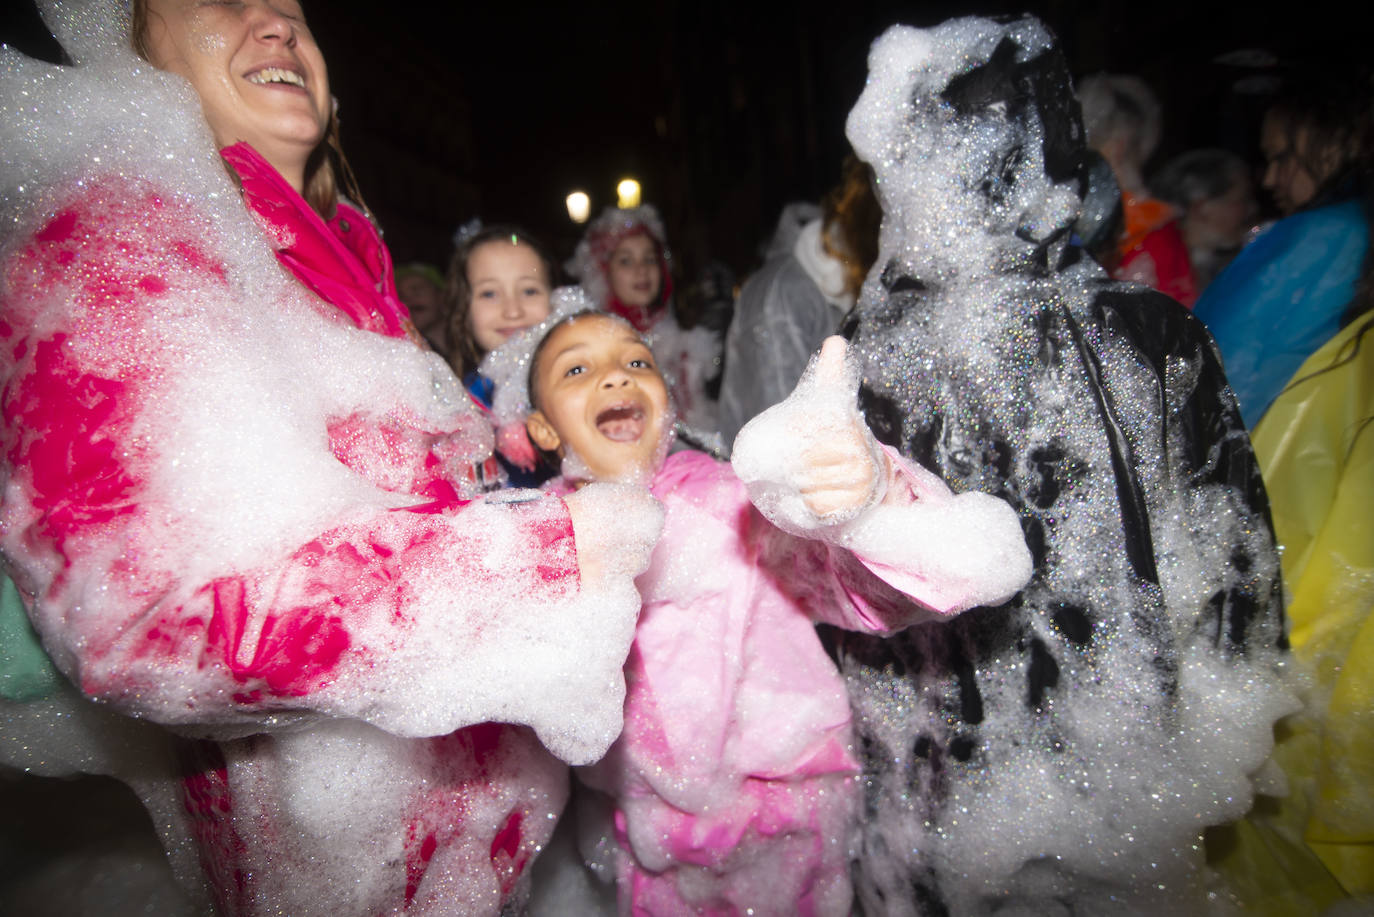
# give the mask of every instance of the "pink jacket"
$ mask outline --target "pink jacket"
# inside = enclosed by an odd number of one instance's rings
[[[614,800],[612,824],[600,830],[613,835],[622,914],[849,914],[849,836],[857,800],[850,714],[843,682],[813,629],[816,622],[883,634],[978,603],[978,596],[922,577],[919,570],[901,569],[826,544],[785,534],[756,511],[731,467],[695,451],[670,455],[650,486],[666,509],[666,525],[648,570],[636,580],[644,603],[627,667],[626,730],[601,762],[578,770],[581,781]],[[889,486],[896,503],[953,498],[941,482],[889,451],[896,472]],[[1018,543],[1021,535],[1008,508],[1003,532],[988,533]]]
[[[366,217],[344,204],[328,225],[249,147],[224,150],[281,264],[320,299],[266,270],[251,290],[235,267],[258,255],[236,252],[197,204],[165,193],[150,183],[111,176],[83,182],[4,262],[0,299],[0,368],[5,490],[0,512],[0,546],[51,657],[85,694],[126,713],[222,740],[187,747],[186,814],[216,895],[228,913],[375,913],[408,905],[414,913],[495,913],[510,895],[566,798],[566,771],[523,726],[484,726],[448,733],[487,720],[532,724],[573,760],[593,760],[615,732],[598,723],[584,736],[560,724],[539,691],[604,692],[608,672],[617,677],[626,644],[613,641],[591,659],[541,632],[579,592],[577,556],[567,508],[556,498],[497,503],[480,497],[473,470],[490,451],[490,428],[440,363],[404,340],[409,320],[392,287],[390,257]],[[533,650],[547,655],[556,674],[539,687],[514,662]],[[320,783],[322,773],[376,777],[372,784]],[[272,323],[288,320],[308,332],[279,342]],[[372,369],[374,359],[411,370],[403,379]],[[278,345],[295,363],[257,358]],[[311,785],[324,796],[297,806]]]

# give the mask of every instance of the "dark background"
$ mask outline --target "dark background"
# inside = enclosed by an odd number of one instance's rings
[[[783,203],[818,199],[835,180],[846,151],[843,120],[862,89],[869,43],[890,23],[930,25],[954,15],[1036,13],[1056,31],[1076,76],[1102,70],[1139,73],[1156,89],[1165,104],[1165,137],[1155,162],[1194,146],[1221,145],[1254,160],[1257,121],[1264,97],[1251,91],[1293,59],[1369,57],[1368,12],[1339,14],[1327,0],[1266,14],[1259,6],[1116,2],[912,3],[854,0],[760,6],[724,1],[537,5],[486,1],[420,12],[419,5],[357,0],[306,0],[310,23],[326,55],[342,118],[344,144],[367,201],[379,218],[398,263],[417,259],[443,264],[454,229],[471,217],[525,224],[565,258],[581,232],[564,212],[564,196],[578,187],[591,194],[594,214],[613,201],[617,179],[632,174],[664,216],[680,274],[689,277],[711,257],[742,273],[752,268]],[[58,53],[28,0],[1,0],[0,39],[54,60]],[[1271,53],[1279,67],[1221,62],[1221,56],[1257,48]]]

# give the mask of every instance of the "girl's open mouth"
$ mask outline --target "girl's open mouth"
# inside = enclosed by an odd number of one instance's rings
[[[636,404],[627,403],[610,406],[596,415],[596,427],[603,436],[615,442],[633,442],[638,440],[644,431],[645,421],[645,413],[643,408]]]

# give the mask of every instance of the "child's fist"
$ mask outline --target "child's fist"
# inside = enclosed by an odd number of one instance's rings
[[[646,569],[664,522],[663,507],[645,488],[613,483],[594,483],[564,497],[572,523],[577,546],[580,572],[584,583],[597,581],[604,576],[637,576]]]
[[[873,440],[857,408],[858,369],[848,358],[846,342],[840,337],[828,338],[789,398],[752,420],[737,437],[733,462],[737,475],[745,482],[756,505],[776,524],[795,532],[847,521],[879,498],[887,477],[886,459]]]

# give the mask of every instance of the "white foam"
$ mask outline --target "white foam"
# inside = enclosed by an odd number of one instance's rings
[[[789,398],[752,419],[737,435],[731,462],[739,479],[747,484],[751,500],[766,517],[785,531],[804,537],[813,537],[819,528],[847,523],[880,500],[887,478],[879,472],[885,465],[882,453],[859,413],[856,400],[859,382],[859,364],[846,353],[840,366],[825,366],[821,354],[813,357]],[[803,491],[812,483],[814,452],[829,444],[844,443],[858,436],[861,448],[856,451],[866,460],[870,482],[862,500],[849,508],[821,515],[812,510]]]

